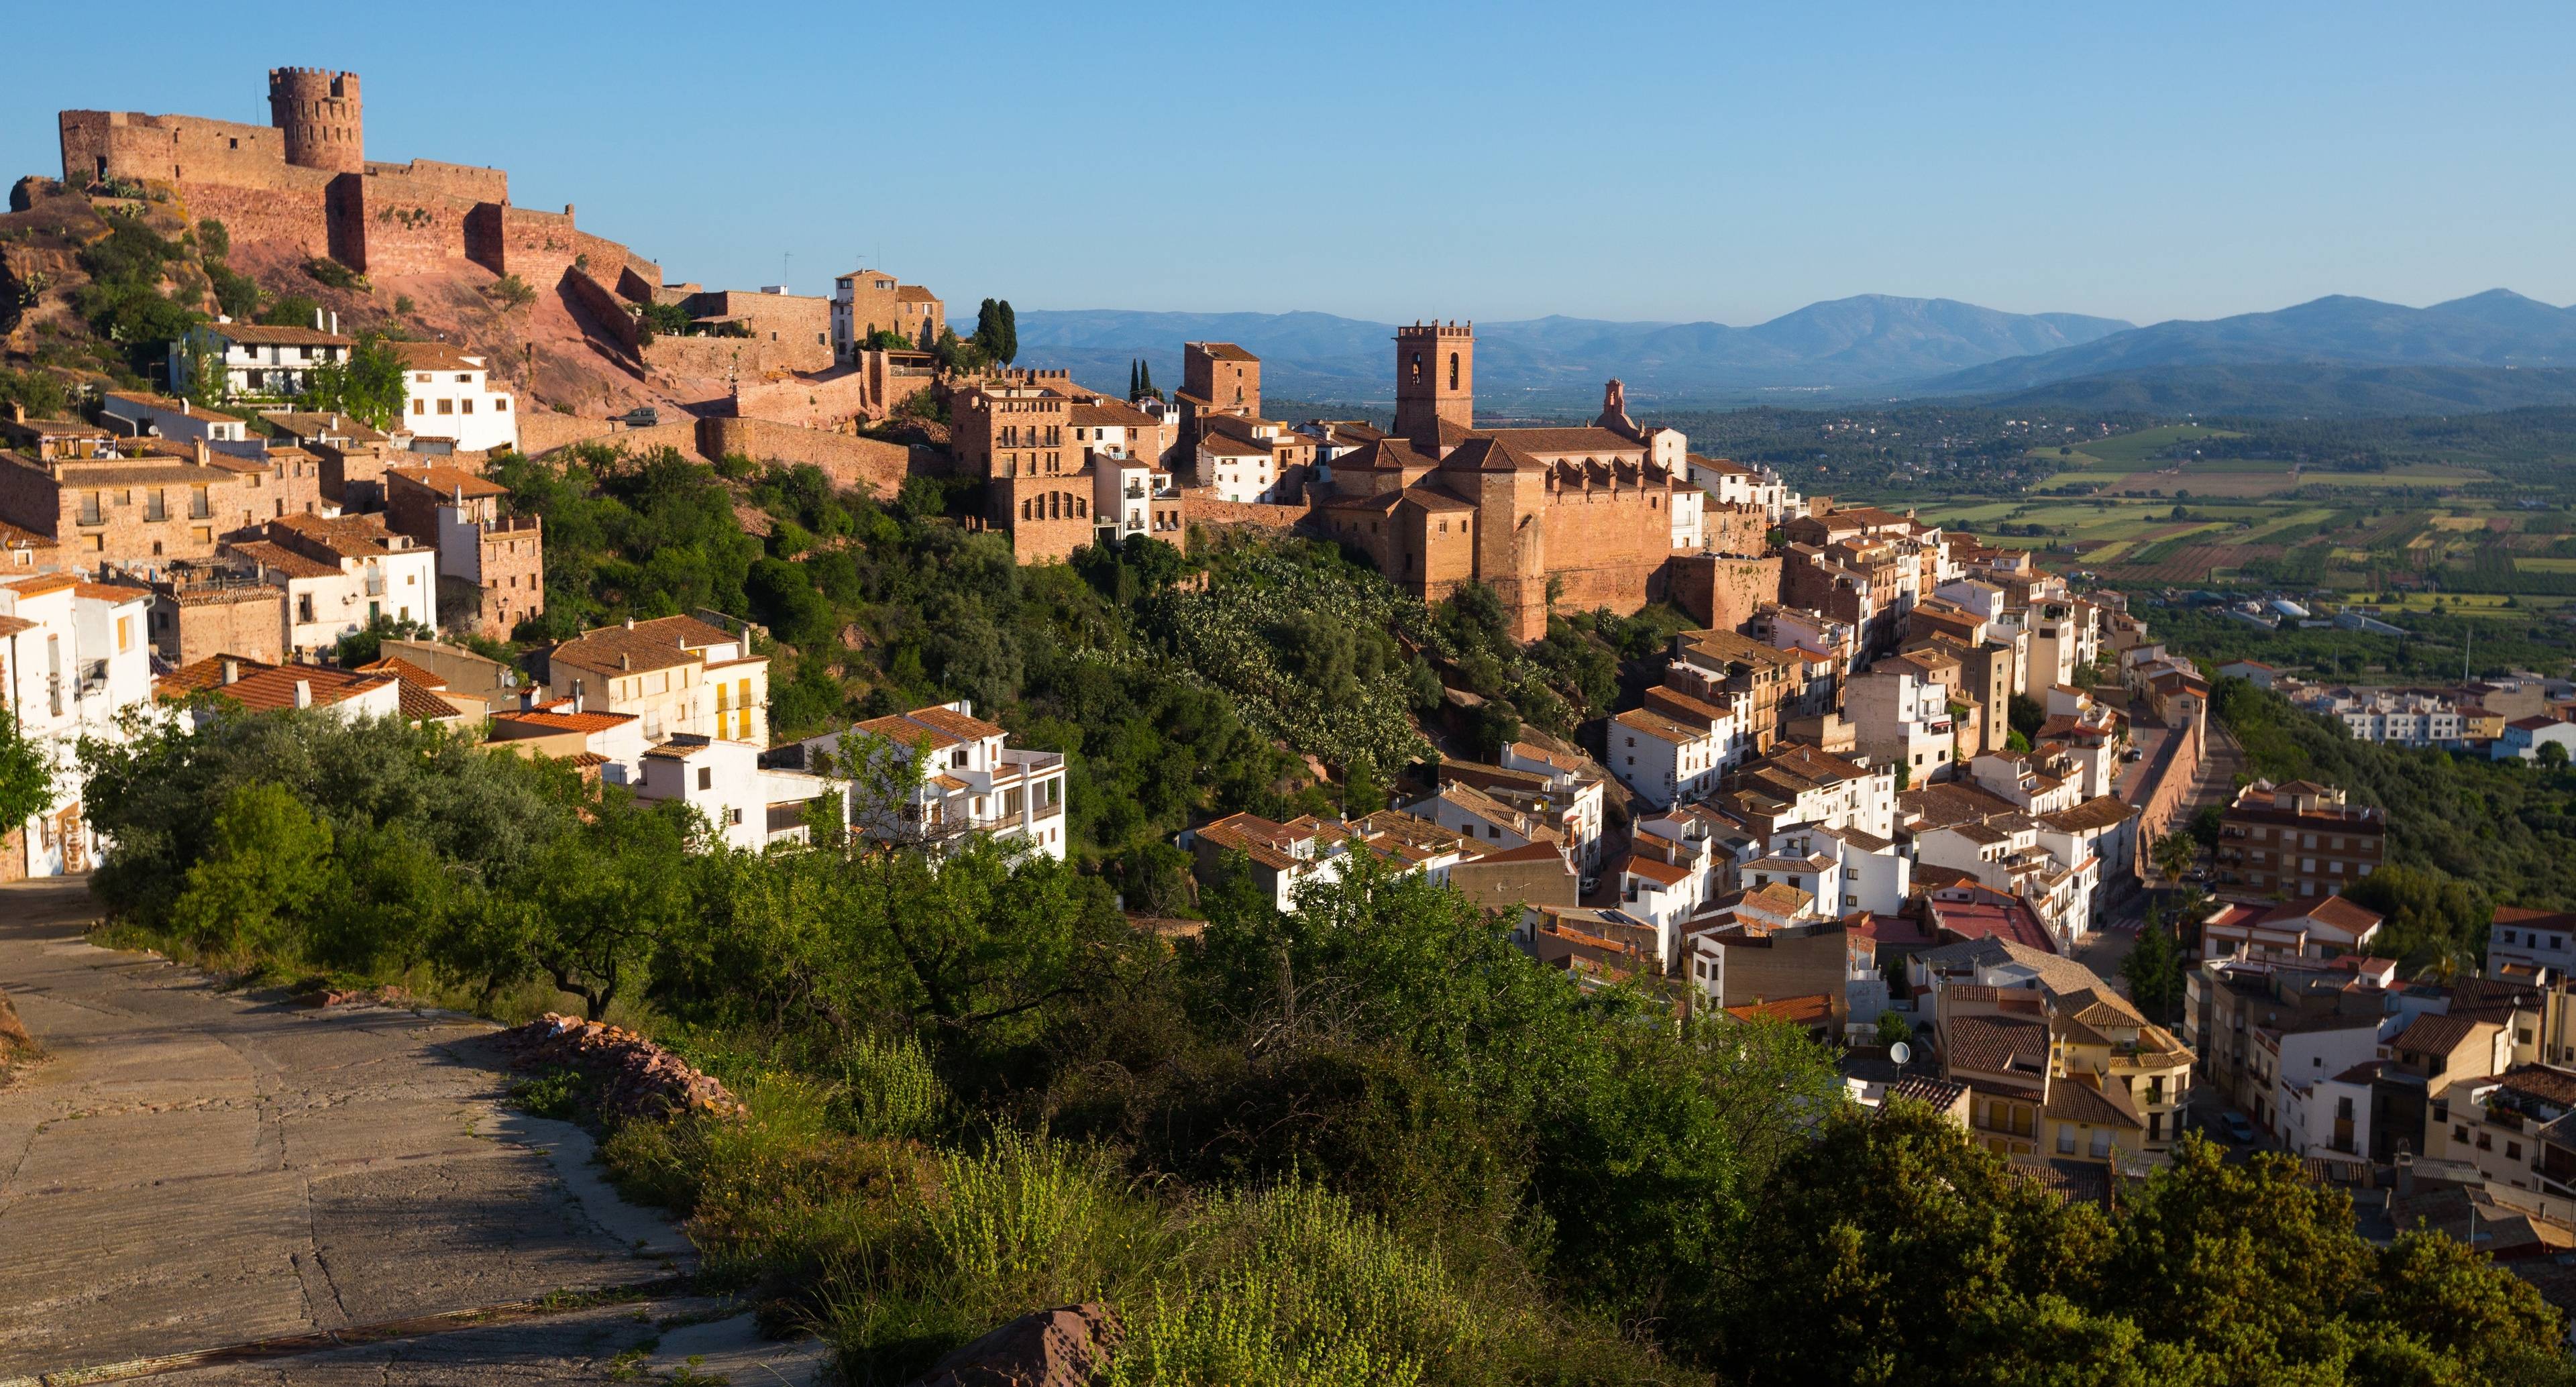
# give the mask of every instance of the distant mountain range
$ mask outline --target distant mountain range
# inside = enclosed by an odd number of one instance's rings
[[[1578,412],[1597,399],[1602,381],[1619,376],[1642,411],[1763,402],[1790,405],[1941,396],[2082,409],[2264,413],[2382,413],[2489,409],[2576,402],[2576,313],[2500,289],[2421,309],[2338,295],[2271,312],[2137,327],[2118,320],[2070,314],[2015,315],[1948,300],[1869,295],[1818,303],[1750,328],[1711,323],[1629,323],[1559,317],[1477,324],[1477,391],[1482,411],[1494,415]],[[1231,340],[1264,358],[1264,391],[1278,397],[1384,406],[1392,398],[1392,325],[1320,314],[1182,313],[1029,310],[1017,315],[1023,362],[1068,366],[1085,382],[1115,388],[1131,360],[1147,359],[1159,385],[1178,384],[1182,341]]]
[[[1615,322],[1562,317],[1477,323],[1476,383],[1479,401],[1495,411],[1580,406],[1613,376],[1625,380],[1632,401],[1666,407],[1717,400],[1882,386],[2087,343],[2131,327],[2124,321],[2070,314],[2015,315],[1952,301],[1868,295],[1815,304],[1750,328],[1712,323]],[[1310,313],[1157,313],[1116,310],[1057,311],[1029,309],[1016,314],[1022,361],[1071,367],[1079,379],[1115,389],[1131,360],[1145,358],[1165,388],[1179,384],[1181,342],[1197,340],[1231,341],[1264,358],[1264,392],[1302,399],[1381,401],[1393,396],[1393,325]]]

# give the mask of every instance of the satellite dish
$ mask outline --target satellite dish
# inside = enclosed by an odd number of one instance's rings
[[[1892,1062],[1901,1067],[1910,1061],[1912,1053],[1911,1048],[1907,1043],[1899,1041],[1890,1047],[1889,1056]]]

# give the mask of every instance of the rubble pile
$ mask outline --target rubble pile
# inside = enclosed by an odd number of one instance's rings
[[[501,1033],[500,1042],[514,1053],[514,1066],[521,1069],[569,1068],[596,1084],[603,1114],[617,1118],[662,1117],[686,1113],[738,1116],[742,1107],[718,1080],[697,1070],[671,1052],[625,1028],[549,1013],[537,1020]]]

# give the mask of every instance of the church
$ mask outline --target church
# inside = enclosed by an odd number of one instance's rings
[[[1397,410],[1392,433],[1334,457],[1330,490],[1314,514],[1326,534],[1370,555],[1382,574],[1429,603],[1441,600],[1463,582],[1482,582],[1497,591],[1523,641],[1543,637],[1550,609],[1571,613],[1605,607],[1625,616],[1663,595],[1674,557],[1702,549],[1705,493],[1689,480],[1685,437],[1671,428],[1640,428],[1626,415],[1621,382],[1608,382],[1602,414],[1588,426],[1478,429],[1474,424],[1474,327],[1434,322],[1400,328],[1396,336]]]

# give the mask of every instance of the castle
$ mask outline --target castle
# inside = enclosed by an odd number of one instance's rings
[[[1323,532],[1370,555],[1382,574],[1431,603],[1471,580],[1492,587],[1513,615],[1520,640],[1543,637],[1550,607],[1569,612],[1605,607],[1625,615],[1664,595],[1675,557],[1697,553],[1706,539],[1705,492],[1688,479],[1687,439],[1675,429],[1638,427],[1626,414],[1621,382],[1608,382],[1601,414],[1587,427],[1477,428],[1474,422],[1474,335],[1472,325],[1417,323],[1396,333],[1397,403],[1393,432],[1334,457],[1330,492],[1315,512]]]
[[[76,188],[114,181],[171,187],[190,219],[221,220],[235,242],[277,242],[373,275],[430,274],[461,270],[469,263],[547,289],[578,268],[591,284],[571,286],[589,300],[601,289],[627,302],[649,302],[662,283],[660,268],[617,243],[579,231],[569,204],[558,214],[511,206],[506,171],[425,160],[389,164],[365,159],[361,79],[353,73],[282,67],[268,72],[271,124],[263,126],[186,116],[70,110],[59,114],[64,183]]]

